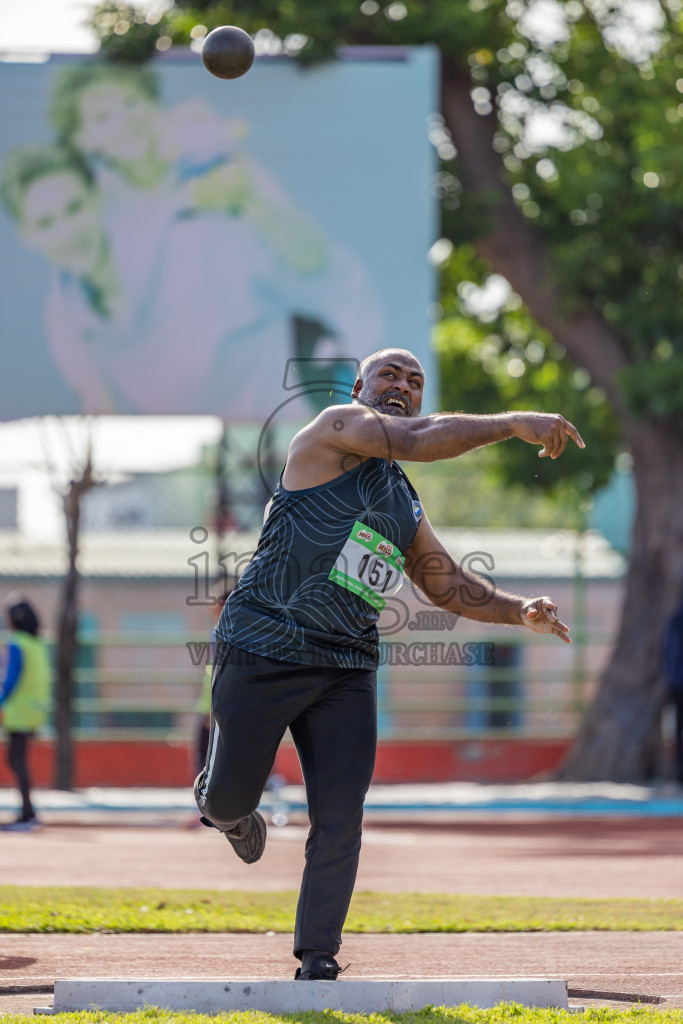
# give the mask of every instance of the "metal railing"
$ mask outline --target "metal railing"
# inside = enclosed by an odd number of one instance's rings
[[[515,652],[514,664],[439,667],[437,672],[418,666],[394,666],[380,670],[377,696],[381,738],[456,738],[488,735],[542,737],[566,737],[575,733],[581,714],[590,701],[599,672],[613,637],[588,630],[575,638],[571,657],[557,664],[544,654],[545,664],[534,664],[538,659],[538,638],[524,631],[507,630],[502,641],[498,635],[493,638]],[[189,740],[194,727],[205,664],[193,664],[186,645],[207,643],[206,635],[180,637],[172,633],[130,633],[84,632],[79,637],[79,662],[74,671],[74,736],[82,738],[112,738]],[[444,638],[423,633],[420,638],[426,644]],[[481,630],[482,642],[491,643],[492,632]],[[54,653],[54,639],[47,637],[49,646]]]

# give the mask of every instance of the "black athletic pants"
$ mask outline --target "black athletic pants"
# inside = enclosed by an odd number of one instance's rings
[[[21,732],[9,731],[8,736],[8,751],[7,762],[16,778],[22,801],[22,809],[20,820],[27,821],[35,816],[30,797],[30,783],[28,763],[28,751],[30,739],[34,736],[32,732]]]
[[[207,763],[195,786],[199,811],[222,831],[227,831],[257,808],[285,731],[289,727],[300,761],[307,794],[310,824],[305,853],[305,865],[296,914],[294,954],[300,958],[305,949],[337,953],[356,878],[361,841],[363,802],[372,777],[376,747],[376,675],[375,671],[303,666],[265,658],[223,644],[216,648],[212,695],[212,723]]]

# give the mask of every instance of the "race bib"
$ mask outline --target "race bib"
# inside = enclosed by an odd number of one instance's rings
[[[402,584],[404,557],[398,548],[377,532],[356,521],[329,575],[329,579],[360,597],[380,612],[385,606],[387,598],[397,591]]]

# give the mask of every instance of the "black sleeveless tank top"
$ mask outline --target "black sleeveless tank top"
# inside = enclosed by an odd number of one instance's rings
[[[374,457],[335,479],[316,487],[289,492],[280,484],[275,492],[256,552],[225,605],[215,635],[235,647],[273,659],[302,664],[374,669],[378,660],[377,620],[383,606],[400,580],[403,558],[417,531],[422,512],[418,496],[398,464]]]

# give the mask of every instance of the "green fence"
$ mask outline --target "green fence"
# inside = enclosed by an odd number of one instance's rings
[[[582,712],[592,698],[600,667],[608,652],[612,637],[604,632],[585,630],[569,649],[551,637],[540,637],[526,630],[483,630],[468,635],[467,643],[486,645],[491,656],[485,664],[435,665],[382,665],[378,674],[378,707],[381,738],[451,738],[498,735],[540,737],[573,736]],[[198,714],[196,707],[210,651],[206,634],[180,637],[168,631],[151,633],[94,631],[81,633],[74,676],[73,715],[74,735],[81,738],[124,738],[189,740]],[[422,649],[444,646],[443,634],[420,634]],[[54,653],[54,638],[47,639]]]

